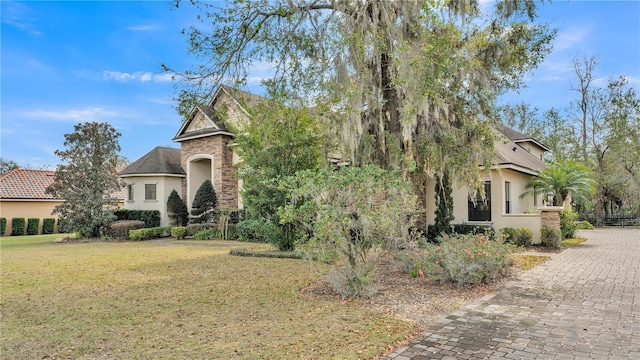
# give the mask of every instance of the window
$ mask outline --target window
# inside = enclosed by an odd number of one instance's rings
[[[468,215],[469,221],[491,221],[491,182],[485,182],[484,186],[485,194],[485,200],[482,199],[480,191],[476,193],[474,199],[469,195],[468,202]]]
[[[156,184],[145,184],[145,200],[156,200]]]
[[[507,214],[511,213],[510,204],[510,182],[505,182],[505,187],[504,191],[505,199],[505,213]]]
[[[134,199],[134,188],[133,184],[127,184],[127,200],[129,201],[133,201]]]

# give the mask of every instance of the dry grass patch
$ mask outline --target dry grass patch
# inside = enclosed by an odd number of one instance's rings
[[[281,359],[324,358],[372,358],[414,333],[417,327],[368,308],[364,301],[349,302],[301,295],[300,290],[319,279],[306,262],[298,260],[231,257],[227,254],[231,246],[247,247],[247,243],[221,242],[190,243],[169,241],[162,244],[151,242],[53,244],[54,236],[0,238],[2,270],[2,331],[0,338],[2,358],[15,359],[70,358],[258,358]]]
[[[588,239],[584,238],[572,238],[570,239],[562,240],[561,243],[561,247],[565,248],[570,247],[572,247],[580,244],[586,241]]]
[[[528,270],[536,266],[549,260],[551,258],[548,256],[541,255],[519,254],[512,254],[510,258],[514,261],[514,266],[520,269],[524,270]]]

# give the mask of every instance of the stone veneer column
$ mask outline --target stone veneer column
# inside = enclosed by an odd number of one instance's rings
[[[556,228],[556,229],[560,230],[560,212],[565,208],[561,206],[546,206],[538,208],[541,212],[541,226],[544,227]]]

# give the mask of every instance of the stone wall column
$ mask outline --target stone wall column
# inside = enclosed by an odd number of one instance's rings
[[[541,223],[542,227],[546,227],[555,228],[560,230],[560,212],[565,208],[561,206],[546,206],[538,208],[541,212]]]

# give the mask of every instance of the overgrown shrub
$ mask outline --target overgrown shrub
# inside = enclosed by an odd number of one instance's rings
[[[151,228],[143,228],[135,230],[131,230],[129,233],[129,236],[132,241],[140,241],[159,238],[168,235],[170,231],[171,227],[155,227]]]
[[[578,213],[571,209],[566,209],[560,212],[560,219],[561,235],[563,239],[573,238],[577,229],[577,225]]]
[[[25,231],[25,218],[12,218],[12,231],[11,235],[14,236],[20,236],[24,235]]]
[[[145,224],[144,221],[138,220],[120,220],[112,223],[107,230],[105,234],[115,239],[125,240],[126,239],[130,239],[129,236],[130,231],[139,229],[144,228]]]
[[[215,221],[215,209],[217,206],[217,196],[210,180],[205,180],[198,189],[193,200],[190,221],[192,223],[207,223]]]
[[[45,234],[53,234],[55,229],[55,225],[56,219],[54,218],[47,218],[43,219],[43,224],[42,233]]]
[[[488,225],[461,224],[454,224],[454,233],[462,235],[473,234],[487,234],[493,240],[495,237],[495,230],[492,226]]]
[[[187,206],[178,194],[176,190],[172,190],[168,198],[167,203],[167,210],[168,216],[172,219],[175,226],[179,227],[186,226],[189,220],[189,214]]]
[[[520,228],[513,228],[508,227],[500,229],[502,234],[503,234],[505,242],[513,244],[517,246],[530,246],[533,238],[533,233],[530,229],[522,227]]]
[[[543,226],[541,229],[541,242],[542,246],[556,248],[560,248],[562,238],[560,229]]]
[[[0,217],[0,236],[3,236],[5,233],[6,229],[7,219],[3,217]]]
[[[187,234],[187,227],[183,226],[178,226],[180,227],[172,227],[170,231],[172,237],[179,240],[184,239]]]
[[[577,221],[576,224],[576,228],[577,230],[581,229],[586,230],[591,230],[596,228],[588,221],[586,220],[582,221]]]
[[[38,218],[28,218],[27,221],[27,235],[38,235],[39,233],[39,227],[40,219]]]
[[[194,239],[199,240],[210,240],[221,239],[221,234],[219,230],[207,229],[208,230],[203,230],[196,232],[193,236]]]
[[[123,209],[119,209],[113,212],[116,217],[116,220],[139,220],[145,222],[145,228],[159,227],[161,222],[161,216],[160,211],[156,210],[137,210]]]
[[[241,221],[236,225],[236,229],[238,240],[252,242],[273,242],[280,232],[277,226],[270,222],[253,219],[247,219],[242,221]]]
[[[413,260],[413,264],[408,260],[406,267],[414,266],[409,271],[414,274],[424,274],[441,282],[452,282],[460,286],[464,284],[476,284],[490,280],[507,270],[512,264],[509,258],[509,254],[514,251],[514,245],[503,243],[500,239],[490,240],[489,234],[465,235],[453,234],[440,237],[440,245],[428,244],[425,250],[413,251],[407,259]]]
[[[192,236],[196,233],[203,230],[211,230],[209,229],[217,230],[217,224],[213,223],[202,223],[198,224],[188,224],[187,227],[187,235]]]

